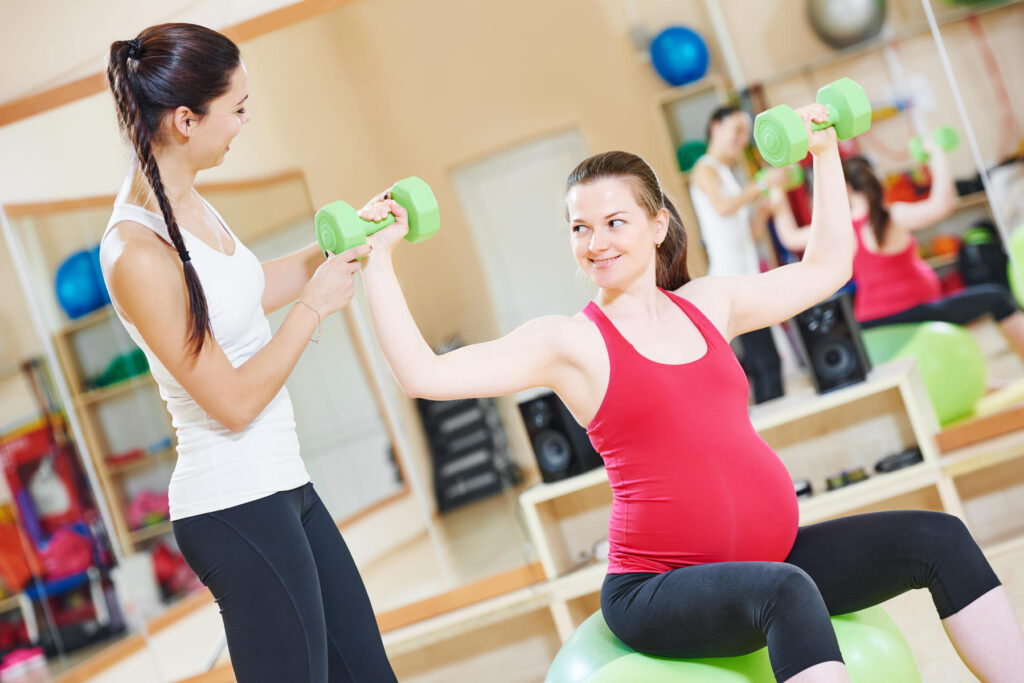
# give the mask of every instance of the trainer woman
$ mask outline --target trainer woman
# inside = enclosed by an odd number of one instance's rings
[[[135,164],[120,190],[99,254],[117,316],[146,356],[177,431],[178,456],[169,491],[174,533],[185,559],[219,602],[235,675],[239,681],[363,682],[395,681],[360,574],[333,520],[314,490],[300,455],[290,399],[284,383],[321,320],[349,304],[363,246],[325,260],[317,245],[261,265],[193,186],[198,172],[222,164],[232,141],[247,121],[247,79],[237,46],[221,34],[194,24],[166,24],[145,29],[134,39],[115,42],[110,49],[108,76],[122,128],[135,151]],[[264,313],[295,303],[274,336]]]

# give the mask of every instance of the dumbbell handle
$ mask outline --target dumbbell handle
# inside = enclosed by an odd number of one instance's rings
[[[819,131],[834,126],[839,117],[835,107],[828,103],[825,107],[826,107],[828,114],[826,121],[822,122],[816,122],[812,121],[809,128],[813,131]]]
[[[333,214],[342,213],[341,209],[355,213],[354,209],[347,203],[340,200],[327,205],[317,212],[315,222],[318,227],[323,220],[329,225],[334,221]],[[357,213],[357,218],[364,231],[365,235],[369,236],[394,223],[395,219],[394,214],[389,214],[379,221],[371,221],[360,218]],[[328,230],[323,231],[318,228],[317,232],[322,248],[333,253],[340,253],[342,245],[335,242],[335,232]]]

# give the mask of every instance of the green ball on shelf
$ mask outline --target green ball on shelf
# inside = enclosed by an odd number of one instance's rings
[[[695,139],[686,141],[678,147],[676,155],[678,166],[683,173],[690,172],[698,159],[706,153],[707,145],[703,140],[697,140]]]

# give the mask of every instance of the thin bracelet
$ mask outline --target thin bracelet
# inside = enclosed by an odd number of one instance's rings
[[[318,311],[300,299],[296,302],[306,306],[310,310],[316,314],[318,319],[317,327],[315,332],[315,336],[310,338],[310,341],[314,343],[318,343],[320,339],[321,333],[321,317]]]

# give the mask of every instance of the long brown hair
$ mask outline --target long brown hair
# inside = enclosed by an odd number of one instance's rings
[[[120,127],[132,145],[141,168],[156,198],[171,240],[181,259],[189,298],[188,328],[188,345],[193,355],[198,357],[209,329],[209,316],[206,298],[197,274],[191,262],[169,200],[164,189],[153,149],[166,113],[184,105],[200,117],[207,112],[210,101],[228,91],[233,71],[240,66],[239,50],[231,40],[216,31],[194,24],[168,23],[147,28],[132,40],[114,42],[110,47],[107,76],[116,104]]]
[[[669,198],[663,192],[657,177],[650,165],[642,158],[634,154],[621,151],[611,151],[592,156],[580,163],[567,178],[565,192],[577,185],[589,183],[603,178],[612,177],[629,180],[637,202],[652,219],[661,208],[667,209],[670,218],[666,236],[657,251],[656,280],[659,287],[671,291],[679,288],[690,280],[687,267],[687,236],[679,213]]]
[[[869,219],[877,245],[881,246],[885,238],[890,218],[889,212],[884,205],[884,191],[871,163],[863,155],[847,158],[843,163],[843,170],[847,184],[855,191],[863,194],[867,198],[869,206]]]

